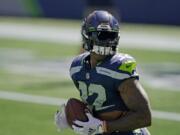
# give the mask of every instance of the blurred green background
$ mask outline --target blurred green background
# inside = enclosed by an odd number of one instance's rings
[[[56,104],[52,105],[36,103],[32,103],[24,101],[16,101],[23,97],[11,98],[15,100],[7,99],[15,93],[36,96],[43,96],[63,99],[67,99],[71,97],[75,97],[79,98],[78,92],[74,86],[68,74],[70,63],[74,56],[78,55],[80,46],[80,30],[81,22],[72,20],[39,19],[25,18],[1,17],[0,20],[0,95],[0,135],[63,135],[73,135],[74,133],[71,129],[60,132],[57,132],[53,119],[55,111],[59,108]],[[180,134],[180,91],[179,87],[180,77],[180,44],[179,39],[180,31],[180,27],[174,26],[135,24],[121,23],[121,37],[119,51],[123,53],[127,53],[133,56],[137,60],[141,81],[149,96],[153,110],[164,112],[171,112],[175,115],[167,115],[160,117],[155,114],[153,116],[152,126],[149,129],[152,135],[176,135]],[[160,42],[173,41],[164,46],[157,46],[162,44]],[[3,98],[2,93],[7,91],[7,96]],[[144,42],[138,42],[140,38]],[[131,37],[135,37],[137,38],[132,40]],[[73,38],[77,36],[77,40]],[[176,115],[177,119],[173,119]]]

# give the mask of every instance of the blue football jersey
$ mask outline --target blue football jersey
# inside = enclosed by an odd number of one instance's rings
[[[107,56],[102,62],[97,64],[96,68],[91,68],[89,61],[90,57],[90,53],[86,52],[74,58],[70,68],[70,73],[71,77],[80,93],[80,96],[83,101],[93,108],[94,113],[100,113],[118,110],[119,111],[128,111],[128,109],[120,96],[119,91],[118,93],[118,88],[124,80],[128,79],[133,77],[138,79],[139,77],[136,70],[136,62],[134,58],[129,55],[125,54],[116,54],[112,56]]]

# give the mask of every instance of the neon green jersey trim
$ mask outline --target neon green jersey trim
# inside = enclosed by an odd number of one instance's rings
[[[132,73],[136,68],[136,61],[128,60],[130,61],[125,61],[125,62],[121,64],[123,65],[120,65],[118,69],[129,73],[132,74]]]

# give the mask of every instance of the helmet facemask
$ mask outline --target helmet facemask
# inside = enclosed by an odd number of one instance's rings
[[[112,55],[116,53],[117,49],[118,41],[119,41],[119,37],[118,32],[104,31],[95,31],[97,32],[93,32],[89,33],[91,34],[90,38],[92,39],[90,39],[92,42],[92,50],[90,51],[97,53],[95,54],[104,55]]]

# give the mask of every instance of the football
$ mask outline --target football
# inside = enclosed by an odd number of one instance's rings
[[[67,102],[65,109],[65,110],[67,121],[70,127],[72,127],[73,123],[73,121],[77,120],[84,121],[84,122],[88,121],[88,119],[85,113],[86,113],[86,111],[84,111],[88,109],[85,104],[81,101],[77,99],[73,98],[70,98]]]

